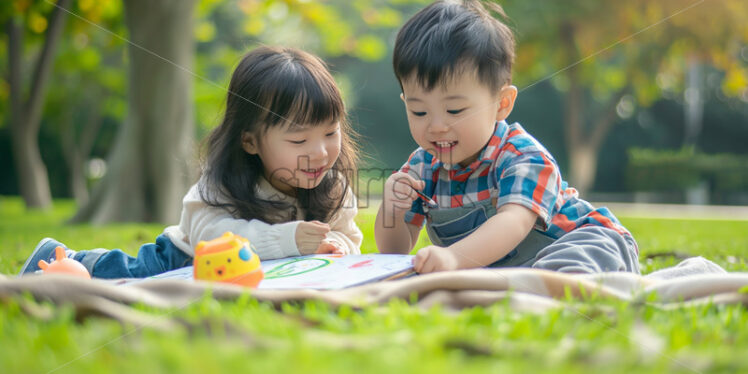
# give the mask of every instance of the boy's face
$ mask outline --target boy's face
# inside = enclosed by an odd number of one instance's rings
[[[459,164],[464,167],[468,165],[476,159],[493,134],[496,121],[505,119],[511,110],[517,89],[506,85],[500,92],[494,93],[478,81],[474,74],[468,73],[456,74],[446,85],[438,84],[429,92],[412,77],[402,82],[403,91],[402,98],[405,104],[411,133],[417,144],[443,162],[449,164]],[[512,88],[513,92],[506,93],[508,87]]]

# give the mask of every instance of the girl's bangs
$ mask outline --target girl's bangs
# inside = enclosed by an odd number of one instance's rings
[[[329,124],[340,120],[344,112],[344,104],[336,87],[321,77],[317,77],[302,67],[297,77],[276,82],[276,87],[269,97],[265,119],[266,123],[273,126],[281,125],[285,127],[294,128]]]

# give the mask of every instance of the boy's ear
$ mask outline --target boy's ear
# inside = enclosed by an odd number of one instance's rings
[[[242,147],[247,153],[255,155],[259,153],[258,142],[254,134],[247,131],[242,131]]]
[[[402,101],[405,102],[404,93],[401,92],[399,96]]]
[[[505,85],[500,91],[498,97],[498,107],[496,119],[498,121],[503,121],[508,117],[512,110],[516,99],[518,94],[518,91],[516,87],[512,85]]]

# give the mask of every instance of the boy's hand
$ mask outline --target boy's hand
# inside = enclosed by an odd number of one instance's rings
[[[459,260],[455,251],[448,248],[431,245],[423,248],[418,251],[414,259],[414,270],[418,273],[427,273],[441,271],[455,270],[459,268]]]
[[[326,235],[331,230],[328,224],[317,221],[305,221],[299,223],[296,230],[295,237],[297,247],[301,255],[305,255],[314,254],[320,247]]]
[[[324,239],[320,244],[315,253],[318,254],[336,254],[345,255],[349,254],[347,248],[342,245],[337,241],[333,239]]]
[[[414,178],[408,174],[403,172],[398,172],[391,175],[387,180],[384,187],[383,200],[385,211],[402,212],[411,208],[413,202],[418,197],[412,189],[421,190],[425,187],[425,182]]]

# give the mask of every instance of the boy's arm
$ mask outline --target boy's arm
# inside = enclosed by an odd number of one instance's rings
[[[422,190],[426,183],[405,172],[400,171],[391,175],[385,183],[383,194],[382,203],[378,212],[375,224],[375,237],[379,251],[384,253],[407,254],[415,246],[421,226],[405,222],[405,214],[413,208],[414,202],[418,197],[414,190]]]
[[[382,200],[375,222],[375,237],[378,248],[381,253],[408,254],[416,244],[424,217],[424,211],[414,202],[419,198],[415,191],[423,191],[426,186],[425,180],[426,175],[425,168],[430,167],[433,160],[427,152],[419,147],[410,156],[407,162],[387,179],[384,186]],[[411,218],[411,222],[405,222],[405,216],[409,211],[415,216]]]
[[[471,234],[448,247],[429,246],[419,250],[414,261],[414,269],[420,273],[481,267],[486,266],[502,258],[517,246],[528,234],[536,222],[537,214],[520,205],[509,203],[500,207],[495,215],[488,220]]]
[[[404,222],[404,215],[407,210],[399,209],[392,211],[386,211],[384,201],[380,206],[375,223],[375,237],[378,249],[382,253],[407,254],[412,250],[416,243],[420,231],[420,227]]]

